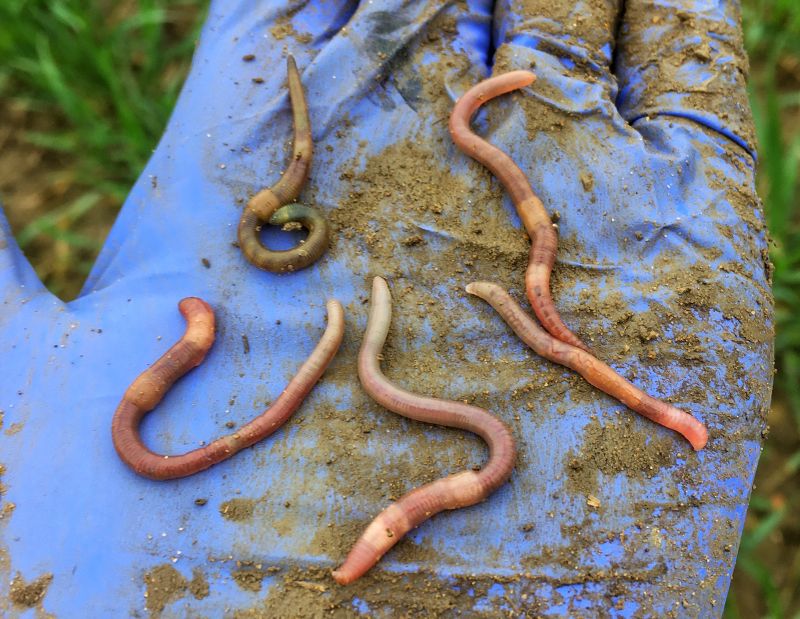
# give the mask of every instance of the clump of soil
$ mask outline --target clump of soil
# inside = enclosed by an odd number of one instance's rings
[[[282,40],[289,36],[293,37],[300,43],[306,44],[311,42],[313,36],[309,33],[298,33],[293,26],[292,19],[297,12],[305,6],[305,2],[301,2],[296,6],[288,9],[287,12],[276,19],[274,24],[270,29],[270,33],[275,40]]]
[[[171,564],[161,564],[144,574],[146,606],[151,615],[158,616],[167,605],[183,597],[188,590],[195,599],[203,599],[209,595],[209,585],[203,573],[198,569],[194,569],[192,581],[187,581]]]
[[[583,443],[580,448],[567,454],[565,464],[571,489],[587,495],[597,490],[598,472],[610,476],[622,473],[630,477],[652,478],[662,469],[674,463],[675,440],[671,437],[656,438],[650,433],[635,429],[629,422],[621,421],[601,425],[600,420],[594,419],[586,426]]]
[[[188,586],[189,591],[195,599],[205,599],[209,594],[210,588],[207,580],[204,574],[198,567],[193,570],[193,577]]]
[[[46,594],[47,590],[53,579],[53,575],[49,573],[44,574],[27,584],[19,572],[10,585],[9,596],[10,600],[17,606],[32,608],[41,602]]]
[[[242,522],[249,521],[252,517],[257,503],[257,499],[245,498],[236,498],[224,502],[220,506],[219,511],[223,518],[236,522]]]
[[[250,562],[240,562],[238,568],[231,573],[232,578],[239,587],[245,590],[257,593],[261,590],[262,582],[269,572],[269,570],[261,569],[260,563],[255,565]]]
[[[185,579],[175,568],[168,564],[158,566],[145,574],[144,579],[146,586],[145,598],[147,610],[152,613],[161,613],[167,604],[180,598],[188,587]]]

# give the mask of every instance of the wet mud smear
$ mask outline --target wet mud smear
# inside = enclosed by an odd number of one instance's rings
[[[30,608],[34,607],[42,601],[46,594],[47,590],[53,579],[53,575],[49,573],[43,574],[28,584],[18,572],[11,584],[9,592],[9,597],[12,603],[18,606]]]
[[[238,610],[232,615],[236,619],[259,619],[269,617],[291,617],[343,619],[357,617],[416,617],[499,616],[496,610],[482,613],[474,610],[475,601],[486,597],[495,579],[457,577],[450,579],[443,579],[431,573],[407,574],[391,574],[379,571],[347,587],[336,586],[327,570],[316,568],[290,568],[269,591],[266,597],[251,608]],[[403,611],[398,615],[398,606]]]
[[[144,574],[146,607],[151,616],[158,617],[167,605],[185,596],[188,591],[196,599],[203,599],[209,595],[209,585],[203,573],[198,569],[194,569],[192,581],[188,581],[171,564],[161,564]]]
[[[568,453],[565,463],[569,481],[568,487],[576,492],[587,495],[596,493],[598,485],[598,473],[612,476],[622,473],[630,478],[651,479],[664,468],[673,465],[675,458],[675,439],[670,436],[656,439],[651,432],[645,432],[634,428],[631,421],[623,420],[603,425],[595,418],[586,426],[583,443],[578,449]]]
[[[249,521],[252,517],[257,503],[257,499],[241,498],[237,498],[226,501],[220,505],[219,511],[223,518],[236,522],[244,522]]]
[[[241,589],[257,593],[261,591],[262,582],[269,573],[277,569],[272,567],[263,570],[261,564],[254,564],[251,562],[239,562],[239,567],[231,573],[233,580]]]

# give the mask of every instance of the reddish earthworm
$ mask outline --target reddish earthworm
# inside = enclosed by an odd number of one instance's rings
[[[646,394],[588,352],[556,339],[541,328],[514,300],[501,286],[488,282],[473,282],[466,287],[466,291],[485,300],[496,310],[522,341],[537,353],[549,360],[574,370],[596,387],[645,417],[684,436],[696,451],[707,445],[708,432],[705,426],[689,413]]]
[[[115,412],[112,423],[112,436],[115,448],[121,459],[137,473],[151,479],[162,480],[185,477],[206,469],[226,459],[272,434],[286,422],[300,405],[321,376],[336,353],[342,340],[344,328],[343,308],[337,300],[327,302],[328,325],[319,343],[275,402],[264,412],[233,433],[222,437],[205,446],[180,455],[170,456],[154,453],[143,444],[139,431],[142,418],[157,405],[174,383],[191,369],[200,365],[213,343],[215,319],[212,308],[199,298],[189,297],[179,302],[179,308],[187,323],[186,331],[180,340],[129,386]]]
[[[298,70],[293,56],[289,55],[287,59],[288,84],[294,123],[293,157],[285,172],[274,185],[260,191],[250,199],[244,209],[238,228],[238,240],[241,250],[249,262],[261,269],[273,272],[289,272],[304,268],[315,262],[327,250],[329,238],[328,224],[318,211],[310,207],[292,203],[298,196],[307,179],[311,164],[313,148],[308,110]],[[309,234],[305,241],[295,248],[284,251],[274,251],[265,247],[260,240],[259,233],[263,224],[282,225],[290,221],[299,223],[307,229]]]
[[[371,304],[366,332],[359,354],[358,367],[359,378],[366,392],[382,406],[411,419],[468,430],[482,437],[488,443],[490,455],[487,464],[479,471],[464,471],[438,480],[413,490],[388,507],[375,518],[355,544],[341,567],[333,572],[334,580],[343,585],[353,582],[367,571],[410,530],[441,511],[473,505],[485,499],[508,479],[514,466],[516,455],[515,443],[510,430],[504,423],[485,410],[462,403],[421,396],[397,387],[384,376],[380,368],[379,358],[388,333],[391,317],[391,297],[386,281],[377,276],[373,281]]]
[[[560,340],[587,351],[588,347],[564,325],[553,302],[550,290],[550,278],[557,252],[557,232],[547,213],[543,204],[533,191],[523,172],[507,154],[473,133],[470,127],[470,120],[483,103],[498,96],[531,85],[537,77],[529,71],[512,71],[480,82],[465,93],[456,103],[450,117],[449,128],[452,139],[464,153],[486,166],[498,179],[509,193],[523,225],[532,241],[525,278],[527,295],[536,315],[549,333]]]

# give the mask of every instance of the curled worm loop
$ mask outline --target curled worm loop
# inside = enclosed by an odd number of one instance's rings
[[[244,209],[238,227],[238,243],[246,259],[255,266],[264,270],[281,273],[299,270],[316,262],[327,250],[329,239],[329,228],[327,222],[315,208],[293,203],[299,195],[308,177],[313,153],[313,148],[308,110],[299,74],[294,58],[289,54],[287,61],[288,84],[294,124],[293,157],[282,176],[273,186],[261,190],[249,200]],[[259,233],[263,224],[284,225],[288,223],[299,223],[308,230],[308,237],[297,247],[283,251],[270,250],[262,244]]]
[[[214,341],[215,318],[212,308],[200,298],[188,297],[179,302],[179,308],[187,323],[186,331],[180,340],[129,386],[115,412],[112,423],[112,437],[115,448],[121,459],[138,474],[152,479],[161,480],[185,477],[206,469],[226,459],[272,434],[284,424],[297,409],[322,375],[339,348],[344,333],[344,315],[342,305],[336,300],[327,301],[328,325],[320,341],[278,398],[267,410],[231,434],[222,437],[205,446],[180,455],[171,456],[158,454],[150,450],[143,444],[139,431],[140,422],[148,412],[155,408],[175,382],[190,370],[201,364]]]
[[[466,287],[466,291],[485,300],[496,310],[522,341],[537,353],[549,360],[574,370],[594,386],[615,398],[636,412],[661,425],[679,433],[687,439],[695,450],[700,450],[707,444],[708,432],[705,426],[689,413],[646,394],[617,373],[610,367],[587,352],[557,339],[546,332],[527,314],[501,286],[488,282],[473,282]]]
[[[386,281],[377,276],[373,282],[371,302],[367,328],[359,354],[358,365],[359,378],[366,392],[382,406],[411,419],[468,430],[480,436],[487,442],[490,454],[488,462],[480,471],[464,471],[438,480],[413,490],[388,507],[375,518],[355,544],[342,565],[332,573],[338,584],[352,583],[367,571],[409,531],[437,513],[447,509],[456,509],[481,502],[508,479],[513,469],[516,456],[515,442],[509,428],[501,421],[485,410],[459,402],[449,401],[414,394],[391,383],[383,374],[380,368],[379,358],[388,333],[391,317],[391,297]]]
[[[553,302],[550,290],[550,279],[557,252],[557,233],[540,199],[536,196],[523,172],[506,153],[476,135],[470,128],[470,120],[482,104],[498,96],[531,85],[537,77],[529,71],[513,71],[483,81],[468,90],[457,102],[450,116],[449,130],[454,143],[466,154],[486,166],[498,179],[509,193],[522,223],[532,242],[526,274],[526,292],[535,313],[547,331],[559,340],[588,351],[588,347],[564,324]]]

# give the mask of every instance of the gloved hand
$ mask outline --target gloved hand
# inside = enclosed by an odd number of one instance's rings
[[[562,616],[716,616],[722,611],[760,446],[771,386],[772,314],[764,223],[754,186],[754,143],[744,86],[746,73],[736,3],[677,0],[546,2],[339,2],[213,3],[186,86],[165,136],[125,204],[80,297],[66,305],[43,289],[4,225],[0,242],[2,465],[2,599],[9,614],[35,603],[61,617],[159,614],[219,616],[241,608],[258,617],[414,613]],[[644,390],[689,411],[708,426],[711,441],[697,453],[680,437],[638,416],[573,374],[530,353],[488,305],[463,291],[472,280],[497,281],[522,302],[529,241],[498,181],[451,144],[446,123],[455,100],[479,79],[514,69],[532,69],[539,77],[531,87],[486,104],[472,126],[519,164],[560,229],[552,295],[564,321],[598,356]],[[400,494],[425,482],[484,462],[482,441],[461,432],[408,421],[374,404],[357,383],[355,362],[373,275],[389,278],[395,313],[383,364],[389,378],[419,393],[476,403],[511,425],[520,455],[511,480],[479,506],[440,514],[416,530],[356,584],[340,588],[328,576],[372,517]],[[141,426],[146,445],[163,453],[182,453],[242,425],[277,397],[324,330],[325,299],[336,297],[346,305],[346,337],[336,359],[294,418],[274,435],[205,472],[161,483],[134,475],[116,456],[109,433],[112,414],[128,384],[184,332],[176,302],[187,296],[203,297],[217,312],[217,339],[204,363],[177,383]],[[292,129],[284,72],[286,53],[296,56],[308,98],[315,156],[301,202],[318,207],[331,223],[331,249],[313,266],[287,276],[264,273],[247,263],[234,243],[243,201],[278,178],[288,162]],[[286,231],[264,231],[271,247],[289,246]]]

